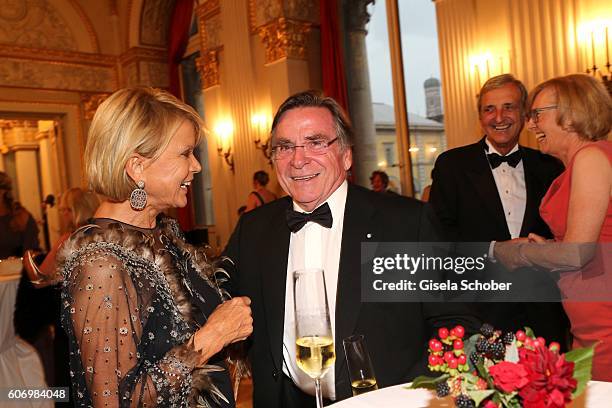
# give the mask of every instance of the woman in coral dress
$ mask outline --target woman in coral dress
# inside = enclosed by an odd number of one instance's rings
[[[570,320],[575,348],[596,344],[592,375],[595,380],[612,381],[612,295],[612,252],[609,247],[612,242],[612,142],[607,140],[612,126],[612,100],[604,86],[590,76],[578,74],[551,79],[537,86],[531,93],[529,99],[529,129],[534,132],[541,151],[561,160],[567,168],[553,183],[541,203],[540,212],[555,236],[553,243],[533,234],[529,236],[530,243],[515,240],[495,244],[495,256],[511,268],[523,266],[541,266],[561,272],[559,286],[565,299],[563,305]]]

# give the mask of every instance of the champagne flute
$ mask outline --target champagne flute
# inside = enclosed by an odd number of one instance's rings
[[[296,356],[298,367],[315,381],[317,408],[323,408],[323,400],[320,380],[333,365],[335,361],[335,351],[327,300],[324,273],[322,269],[303,269],[294,272],[294,298],[296,333],[296,345],[297,349]]]
[[[364,335],[354,335],[344,339],[343,342],[352,391],[354,396],[378,389],[377,381],[374,372],[366,344]]]

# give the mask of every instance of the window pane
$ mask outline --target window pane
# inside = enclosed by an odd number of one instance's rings
[[[435,3],[430,0],[415,0],[411,1],[398,1],[404,72],[405,90],[406,94],[411,147],[412,171],[416,197],[420,197],[425,186],[431,183],[430,174],[437,156],[446,149],[446,138],[444,130],[444,118],[442,101],[438,44],[435,9]]]
[[[399,157],[397,149],[396,126],[394,107],[393,88],[388,34],[386,6],[384,1],[379,1],[368,6],[368,11],[370,19],[367,29],[366,43],[370,83],[373,105],[373,116],[376,135],[376,141],[378,169],[387,173],[389,177],[389,189],[401,193],[401,189],[399,165]]]

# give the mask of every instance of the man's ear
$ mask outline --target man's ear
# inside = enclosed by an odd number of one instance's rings
[[[344,170],[347,171],[351,168],[352,164],[352,148],[347,146],[346,150],[343,154],[343,160]]]
[[[126,172],[131,179],[135,181],[143,180],[146,184],[146,180],[144,180],[145,158],[135,153],[135,154],[131,155],[128,160],[125,166]]]

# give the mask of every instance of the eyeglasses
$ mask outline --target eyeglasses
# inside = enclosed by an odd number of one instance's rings
[[[331,140],[320,139],[308,140],[302,145],[296,145],[289,143],[280,143],[271,149],[273,158],[277,160],[287,158],[293,155],[297,147],[301,147],[304,148],[304,153],[312,155],[321,155],[325,153],[329,147],[339,139],[337,137]]]
[[[540,108],[532,109],[528,114],[528,118],[529,118],[535,123],[539,122],[539,117],[541,112],[549,110],[557,109],[559,107],[556,105],[549,105],[551,106],[547,106]]]

